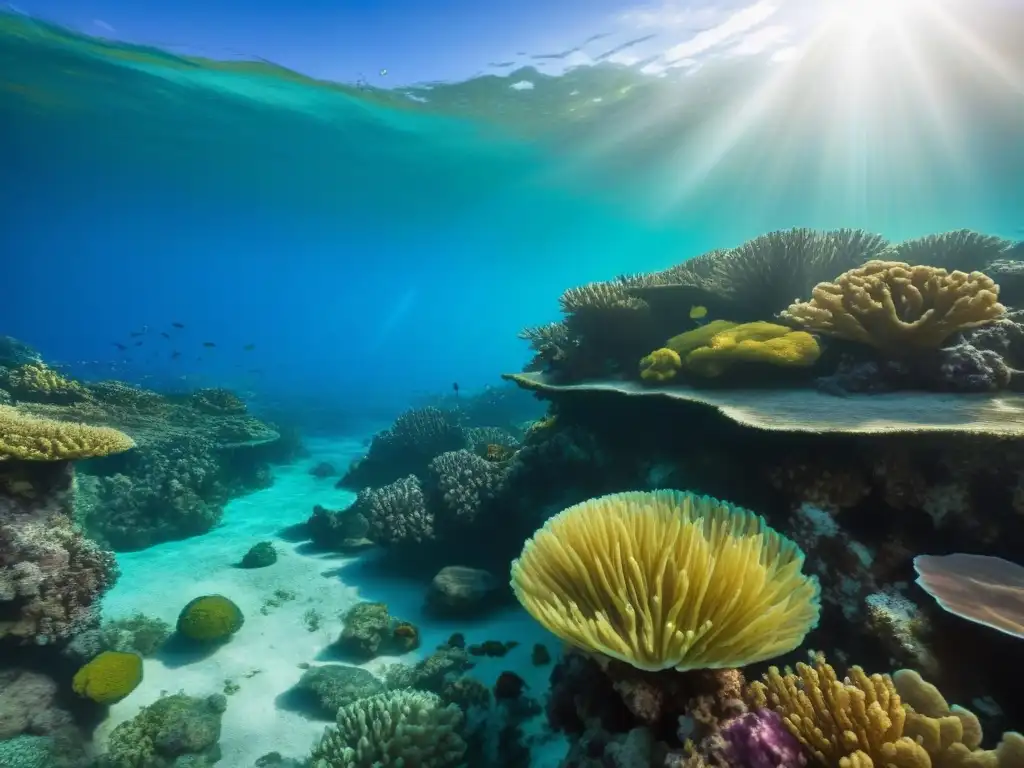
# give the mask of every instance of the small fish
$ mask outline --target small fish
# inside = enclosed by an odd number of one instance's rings
[[[137,341],[134,345],[135,347],[139,347],[143,345],[144,342],[142,341]]]
[[[126,346],[120,343],[114,342],[113,344],[117,349],[121,351],[125,351],[127,348]]]
[[[454,382],[452,386],[456,397],[460,396],[459,395],[460,387],[458,383]]]
[[[689,319],[702,319],[706,317],[708,313],[707,307],[700,305],[695,305],[690,308],[689,315]]]
[[[206,348],[214,348],[216,347],[216,343],[208,341],[207,342],[203,342],[202,346]]]
[[[178,359],[181,355],[181,353],[177,351],[172,351],[171,357],[172,361],[174,359]]]
[[[161,332],[160,334],[163,338],[168,339],[170,339],[171,338],[169,334],[165,332]]]
[[[177,322],[173,322],[171,323],[172,327],[179,329],[183,329],[185,327],[183,323]]]
[[[244,351],[251,351],[255,349],[255,344],[246,344],[243,348]]]

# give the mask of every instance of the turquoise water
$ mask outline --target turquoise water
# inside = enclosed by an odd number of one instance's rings
[[[140,512],[141,525],[174,529],[145,550],[115,554],[121,577],[102,599],[103,619],[122,619],[140,611],[173,625],[185,603],[201,594],[228,593],[247,618],[232,641],[196,658],[170,649],[144,661],[142,683],[109,709],[75,700],[68,689],[73,665],[18,646],[18,663],[46,666],[80,708],[80,741],[102,751],[112,730],[168,692],[227,693],[219,767],[251,768],[269,751],[303,758],[328,721],[294,708],[288,694],[307,666],[340,661],[331,654],[346,610],[364,601],[386,601],[393,615],[417,625],[422,645],[410,655],[385,654],[360,666],[379,675],[391,661],[420,661],[457,632],[469,643],[516,641],[506,657],[478,659],[472,674],[493,690],[501,673],[513,670],[541,702],[553,667],[530,659],[534,643],[544,643],[558,663],[562,644],[512,601],[479,618],[441,621],[423,608],[431,575],[378,566],[379,549],[324,553],[293,533],[319,504],[339,514],[362,497],[334,484],[400,412],[430,402],[459,411],[532,356],[518,331],[561,318],[558,297],[572,285],[665,268],[711,249],[732,247],[771,230],[863,228],[895,241],[963,228],[1014,240],[1024,237],[1024,15],[1013,3],[984,3],[940,23],[854,39],[844,29],[821,29],[797,59],[754,54],[656,73],[637,65],[598,63],[553,76],[528,66],[457,82],[380,87],[320,81],[263,61],[207,59],[95,38],[14,13],[0,14],[0,332],[32,344],[54,369],[85,382],[112,378],[170,394],[167,409],[186,409],[193,389],[222,386],[240,394],[252,415],[301,432],[309,454],[269,455],[253,442],[217,432],[222,414],[204,412],[124,457],[77,465],[131,500],[132,484],[154,481],[174,515],[181,500],[224,510],[196,536]],[[885,608],[913,596],[908,618],[936,606],[911,584],[913,555],[955,549],[962,541],[1006,555],[1020,531],[1004,520],[1023,496],[1010,451],[999,457],[998,516],[989,528],[970,517],[990,496],[978,461],[954,477],[945,453],[905,483],[880,481],[893,454],[860,450],[886,430],[865,430],[847,443],[852,489],[835,509],[815,506],[819,473],[844,484],[847,457],[828,443],[820,467],[804,423],[757,458],[759,475],[731,474],[724,466],[749,445],[769,444],[761,427],[790,428],[806,413],[794,405],[788,421],[741,401],[728,422],[689,410],[681,421],[670,398],[621,398],[607,413],[568,409],[569,427],[539,420],[547,406],[510,387],[504,407],[486,403],[466,424],[509,431],[482,444],[525,485],[496,506],[499,517],[436,546],[450,562],[485,560],[497,539],[496,583],[508,583],[507,555],[552,513],[597,493],[690,482],[695,492],[763,495],[770,522],[809,551],[813,572],[830,581],[833,637],[845,637],[844,610],[866,627],[861,589]],[[539,716],[524,726],[531,768],[557,766],[576,737],[550,731]],[[917,528],[895,556],[880,521],[913,491]],[[273,541],[279,560],[268,569],[237,569],[235,562],[258,541]],[[1010,433],[1020,425],[1020,397],[1007,391],[991,395]],[[836,406],[804,381],[787,402],[814,394],[810,432]],[[73,412],[25,399],[25,412],[78,419]],[[1005,699],[992,731],[1021,729]],[[946,614],[955,644],[980,628]],[[977,699],[1005,691],[989,667]],[[958,439],[944,431],[929,444],[929,461]],[[1015,650],[984,635],[996,664]],[[132,411],[125,431],[155,429]],[[8,487],[0,482],[0,535],[4,530]],[[906,411],[926,423],[933,414],[917,403]],[[943,413],[932,419],[955,433],[960,424]],[[315,629],[303,627],[312,609],[322,617]],[[321,461],[333,465],[328,476],[314,476]],[[878,661],[891,649],[866,645]],[[875,582],[876,555],[888,571]]]

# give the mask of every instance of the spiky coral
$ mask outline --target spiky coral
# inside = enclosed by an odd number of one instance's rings
[[[970,274],[925,266],[912,266],[906,263],[875,260],[841,275],[833,282],[818,284],[812,292],[812,300],[794,302],[780,316],[800,328],[870,345],[894,356],[905,355],[916,350],[937,348],[954,333],[987,324],[1003,315],[1005,309],[998,301],[998,286],[984,274],[976,272]]]

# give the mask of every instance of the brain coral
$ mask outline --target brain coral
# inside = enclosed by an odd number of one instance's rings
[[[539,622],[562,639],[582,649],[614,657],[642,670],[732,668],[768,659],[796,648],[819,619],[819,588],[815,579],[800,572],[805,556],[795,544],[768,527],[762,518],[747,510],[717,500],[677,491],[618,493],[585,501],[554,516],[527,542],[521,555],[513,564],[511,584],[520,602]]]
[[[227,639],[241,628],[244,622],[244,615],[234,602],[222,595],[208,595],[193,599],[182,609],[177,622],[177,631],[192,640],[203,641],[217,641]]]
[[[143,675],[142,660],[138,654],[126,652],[106,651],[101,653],[80,669],[73,678],[73,690],[80,695],[102,704],[112,704],[126,697],[141,683]]]

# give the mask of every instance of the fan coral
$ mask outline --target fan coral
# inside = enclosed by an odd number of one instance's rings
[[[129,695],[141,683],[143,675],[142,660],[138,654],[128,652],[105,651],[80,668],[73,678],[73,690],[78,694],[101,704],[113,704]]]
[[[328,728],[311,753],[312,768],[371,768],[384,765],[406,765],[424,768],[454,768],[461,765],[467,747],[458,732],[463,716],[455,704],[444,706],[437,694],[408,690],[378,694],[355,702],[338,710],[336,728]]]
[[[659,348],[640,360],[640,374],[642,380],[654,383],[661,383],[671,380],[682,366],[680,355],[675,350],[668,348]]]
[[[244,623],[244,615],[234,602],[222,595],[208,595],[193,599],[182,609],[177,622],[177,631],[191,640],[209,642],[224,641],[238,631]]]
[[[368,524],[367,537],[380,544],[391,545],[408,542],[420,542],[434,538],[434,516],[428,509],[425,496],[418,478],[413,474],[378,489],[367,489],[359,492],[357,499],[350,509],[364,516]]]
[[[814,288],[810,302],[797,301],[780,315],[786,321],[809,330],[870,345],[892,355],[902,355],[916,350],[937,348],[954,333],[989,323],[1004,314],[1004,307],[998,303],[998,286],[981,272],[966,273],[925,266],[912,266],[906,263],[875,260],[844,273],[831,283],[820,283]]]
[[[987,626],[1013,636],[1024,639],[1024,567],[1001,558],[992,556],[957,553],[945,556],[922,555],[914,558],[914,567],[918,575],[917,583],[936,600],[944,610],[973,622]]]
[[[470,523],[475,519],[485,504],[496,497],[502,489],[505,472],[503,468],[466,450],[444,452],[429,463],[428,471],[440,495],[443,510],[448,514],[443,516],[447,522]]]
[[[129,436],[117,430],[106,427],[96,427],[27,416],[8,406],[0,406],[0,460],[18,459],[38,461],[74,460],[115,454],[129,450],[136,445]]]
[[[961,709],[950,710],[936,690],[922,681],[916,673],[900,672],[893,677],[877,674],[869,676],[859,667],[851,667],[845,681],[839,680],[833,668],[819,657],[814,665],[797,664],[797,673],[782,674],[773,666],[762,682],[751,683],[750,692],[755,707],[775,710],[792,733],[821,765],[845,768],[869,768],[874,765],[907,768],[932,765],[1010,768],[1011,763],[1000,758],[1024,747],[1024,740],[1017,734],[1006,734],[1002,744],[993,752],[978,751],[982,736],[980,724],[971,713]],[[927,710],[915,711],[914,702],[928,704]]]
[[[718,376],[735,362],[758,362],[783,367],[807,367],[813,365],[820,356],[820,348],[814,336],[802,331],[793,331],[788,327],[766,322],[753,322],[739,325],[715,334],[705,345],[693,349],[682,362],[686,369],[705,376]]]
[[[512,568],[512,586],[520,602],[545,627],[572,645],[618,659],[643,670],[730,668],[765,660],[794,649],[818,622],[819,592],[817,581],[801,572],[804,554],[752,512],[710,498],[674,491],[611,494],[572,506],[552,518],[528,541]]]

